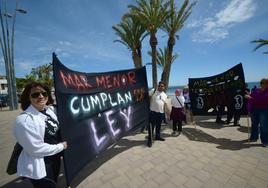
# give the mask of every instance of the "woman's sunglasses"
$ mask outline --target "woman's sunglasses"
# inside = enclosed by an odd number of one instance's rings
[[[34,98],[38,98],[40,95],[41,93],[43,97],[47,97],[48,95],[48,93],[46,92],[35,92],[31,94],[31,97]]]

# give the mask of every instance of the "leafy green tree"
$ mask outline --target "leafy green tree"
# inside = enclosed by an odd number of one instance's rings
[[[167,9],[169,5],[169,3],[165,1],[161,0],[136,0],[138,6],[132,5],[127,6],[129,7],[131,11],[130,16],[132,16],[140,22],[146,29],[150,35],[150,43],[152,54],[152,73],[153,87],[156,88],[157,86],[157,69],[156,64],[157,49],[156,49],[158,41],[157,40],[156,34],[158,30],[163,24],[165,20],[168,16],[168,12]]]
[[[17,85],[16,89],[17,87],[17,91],[18,93],[22,92],[25,86],[26,80],[26,78],[16,78],[16,87]]]
[[[145,29],[138,21],[133,18],[135,17],[129,16],[130,17],[123,16],[120,23],[112,27],[120,38],[120,40],[115,40],[115,42],[119,42],[126,46],[132,53],[132,58],[136,69],[142,67],[142,52],[141,54],[142,42],[143,40],[148,34]]]
[[[35,77],[33,75],[29,74],[25,75],[25,78],[16,78],[16,82],[17,90],[18,93],[21,93],[27,84],[33,81],[36,81]]]
[[[35,81],[41,82],[47,84],[51,89],[53,86],[53,80],[52,65],[50,64],[44,64],[46,65],[42,65],[35,68],[32,68],[32,70],[30,74],[26,74],[25,77],[26,78],[16,78],[17,91],[19,92],[23,92],[22,91],[28,83]]]
[[[259,39],[259,40],[250,41],[253,43],[258,43],[258,44],[254,49],[253,51],[255,51],[261,47],[266,46],[264,45],[268,45],[268,40],[263,39]],[[268,54],[268,50],[267,52],[263,52],[264,54]]]
[[[173,49],[175,45],[176,41],[176,39],[179,39],[179,35],[177,33],[181,30],[184,25],[185,22],[192,12],[192,8],[196,5],[196,1],[190,4],[189,5],[189,0],[184,0],[184,2],[181,7],[178,11],[174,3],[174,0],[170,0],[169,15],[167,19],[165,19],[165,21],[162,27],[162,28],[168,35],[169,36],[167,44],[167,50],[168,48],[167,54],[167,58],[168,58],[162,74],[161,80],[165,83],[166,83],[166,88],[168,88],[169,84],[169,79],[170,75],[171,65],[174,60],[173,59]]]
[[[32,69],[31,74],[35,79],[36,81],[41,82],[46,84],[51,88],[53,85],[53,76],[52,74],[53,68],[51,64],[44,64],[46,65],[42,65]]]

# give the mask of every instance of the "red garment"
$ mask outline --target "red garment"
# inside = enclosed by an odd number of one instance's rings
[[[172,107],[172,112],[171,110],[170,118],[171,120],[180,121],[185,121],[186,119],[186,115],[183,108],[178,108]]]

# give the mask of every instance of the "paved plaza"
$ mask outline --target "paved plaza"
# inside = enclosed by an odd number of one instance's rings
[[[230,188],[268,188],[268,149],[261,146],[260,141],[252,143],[248,143],[248,119],[244,116],[240,121],[241,127],[215,124],[215,117],[196,117],[196,127],[190,124],[183,126],[183,130],[181,135],[177,137],[171,136],[171,125],[163,125],[163,136],[167,141],[155,141],[151,149],[147,147],[145,138],[146,134],[137,133],[123,138],[116,144],[109,148],[85,167],[75,179],[72,187],[89,188],[99,187],[100,188],[126,188],[131,187],[152,188],[156,187],[171,188],[219,188],[223,187]],[[3,109],[0,113],[0,186],[4,188],[31,187],[31,185],[25,180],[18,179],[15,175],[10,176],[5,173],[6,166],[12,150],[15,141],[11,133],[11,129],[14,119],[21,111],[10,111]],[[59,187],[66,187],[63,169],[59,179]]]

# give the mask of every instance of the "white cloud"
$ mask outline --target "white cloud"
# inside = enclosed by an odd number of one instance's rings
[[[193,21],[185,26],[188,28],[194,28],[199,27],[203,24],[199,21],[201,20],[193,20]]]
[[[59,44],[65,46],[71,46],[71,43],[68,41],[59,41]]]
[[[34,69],[36,66],[37,65],[33,62],[22,60],[24,61],[21,61],[17,60],[15,66],[16,69],[19,70],[21,71],[19,72],[27,72],[28,75],[31,71],[33,67]]]
[[[218,13],[217,12],[216,18],[218,19],[217,22],[220,25],[226,25],[234,23],[238,23],[243,22],[247,20],[253,16],[256,9],[256,5],[254,4],[254,0],[242,0],[244,1],[238,0],[233,0],[229,5],[228,3],[227,7]]]
[[[227,3],[226,7],[217,13],[212,17],[207,18],[202,20],[195,20],[186,27],[191,28],[197,28],[200,30],[193,34],[193,41],[198,42],[205,42],[212,43],[225,38],[228,36],[230,28],[231,28],[238,24],[246,21],[252,17],[253,17],[256,9],[257,8],[256,3],[254,0],[232,0],[228,5]]]
[[[50,48],[46,47],[39,47],[37,50],[41,52],[46,52],[50,51]]]
[[[209,5],[210,8],[213,7],[213,2],[210,2]]]

